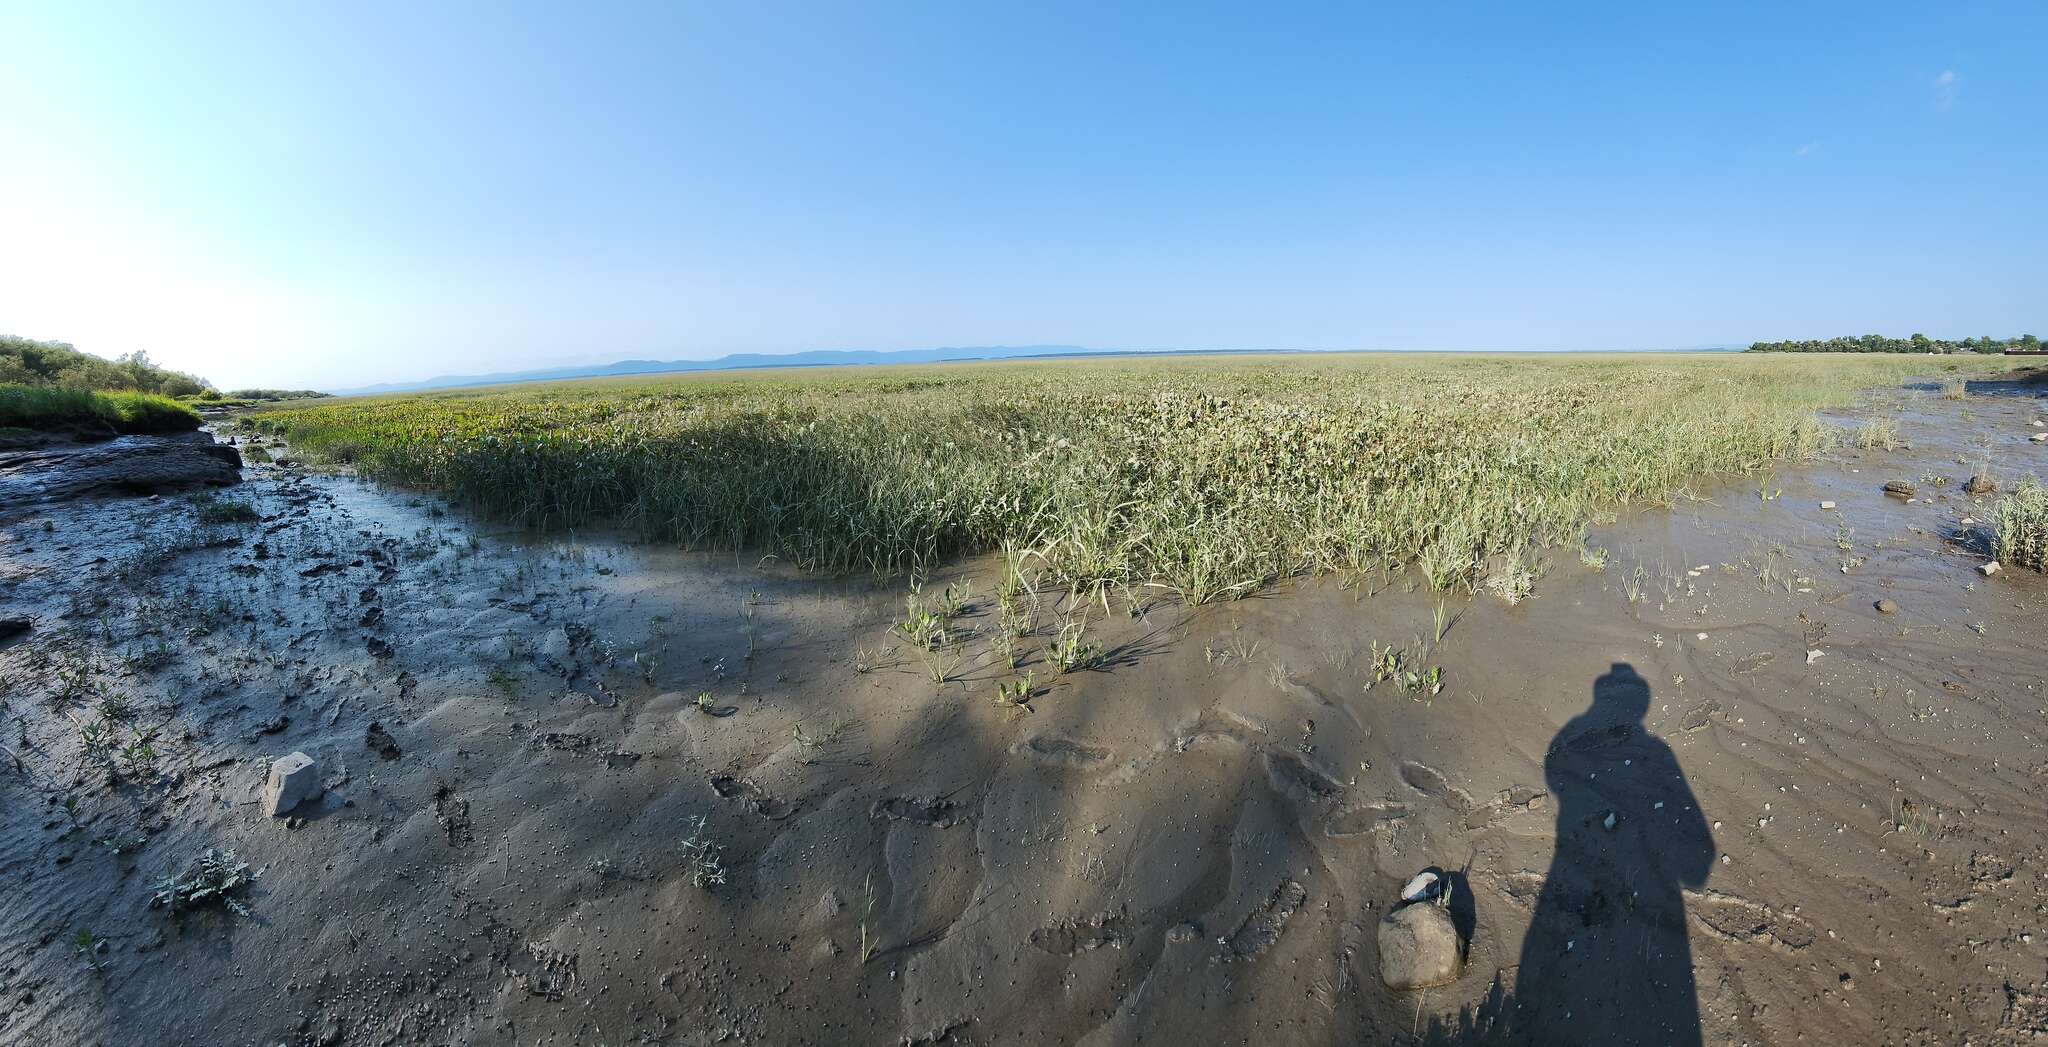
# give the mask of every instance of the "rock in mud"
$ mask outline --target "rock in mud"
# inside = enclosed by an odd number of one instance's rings
[[[203,433],[184,436],[128,436],[97,444],[51,446],[20,453],[0,454],[0,504],[22,504],[61,501],[99,493],[148,495],[202,486],[227,486],[240,482],[241,457],[235,447],[212,443],[210,437]]]
[[[1461,972],[1461,943],[1449,911],[1435,904],[1419,903],[1404,906],[1389,914],[1379,925],[1378,948],[1381,980],[1389,989],[1412,990],[1447,984],[1457,979]]]
[[[1426,870],[1413,877],[1404,887],[1400,896],[1402,901],[1409,903],[1433,899],[1440,891],[1440,876],[1434,871]]]
[[[1898,607],[1895,602],[1887,598],[1876,601],[1875,608],[1879,613],[1886,615],[1892,615],[1897,613]]]
[[[1894,480],[1884,483],[1883,490],[1885,494],[1897,497],[1910,498],[1916,496],[1917,490],[1912,483],[1902,480]]]
[[[264,810],[268,817],[280,817],[290,812],[304,802],[318,797],[323,790],[316,760],[302,752],[294,752],[272,762],[263,797]]]
[[[1969,494],[1983,494],[1992,493],[1997,490],[1997,483],[1987,474],[1979,473],[1971,477],[1964,485],[1964,491]]]

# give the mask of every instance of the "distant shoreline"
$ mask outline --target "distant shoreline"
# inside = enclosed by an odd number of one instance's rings
[[[441,376],[416,382],[385,383],[330,391],[336,396],[368,396],[582,379],[718,371],[816,367],[978,363],[1026,360],[1157,357],[1332,355],[1349,353],[1548,354],[1585,352],[1626,353],[1707,353],[1738,352],[1747,347],[1736,343],[1669,349],[1582,350],[1578,349],[1406,349],[1378,350],[1271,348],[1249,349],[1094,349],[1076,346],[1008,346],[898,350],[819,350],[782,354],[734,354],[703,361],[665,361],[629,360],[612,363],[477,375]]]

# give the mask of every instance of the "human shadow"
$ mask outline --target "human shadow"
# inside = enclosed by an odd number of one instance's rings
[[[1672,751],[1641,723],[1651,701],[1651,687],[1628,663],[1616,663],[1593,683],[1591,706],[1559,731],[1545,755],[1546,782],[1558,809],[1554,856],[1524,942],[1513,1002],[1505,1021],[1512,1043],[1700,1045],[1702,1037],[1682,891],[1705,884],[1715,852],[1711,833]]]

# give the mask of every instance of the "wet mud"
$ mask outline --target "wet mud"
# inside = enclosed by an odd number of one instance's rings
[[[902,640],[903,583],[819,581],[746,557],[681,554],[588,534],[537,539],[443,510],[432,498],[254,460],[233,492],[257,519],[207,524],[188,500],[97,497],[0,508],[0,619],[27,623],[0,644],[0,1043],[49,1044],[2035,1043],[2048,1036],[2048,634],[2048,579],[1982,574],[1992,494],[1964,494],[1967,479],[2048,474],[2038,387],[1976,383],[1962,402],[1912,387],[1877,402],[1910,448],[1855,449],[1749,480],[1720,480],[1592,529],[1586,550],[1549,550],[1530,598],[1439,597],[1410,572],[1301,581],[1235,602],[1188,609],[1150,593],[1038,594],[1015,671],[996,654],[998,563],[969,562],[926,586],[973,583],[936,653]],[[1397,994],[1379,981],[1377,929],[1412,876],[1439,869],[1464,956],[1454,983]],[[226,849],[260,875],[227,907],[151,908],[153,883]],[[281,819],[260,811],[269,760],[297,750],[318,760],[324,793]],[[1085,613],[1098,664],[1059,674],[1045,652],[1061,622]],[[1034,684],[1020,706],[997,688],[1028,672]]]

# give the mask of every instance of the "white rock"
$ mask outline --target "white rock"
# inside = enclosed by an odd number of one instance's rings
[[[2048,432],[2034,433],[2029,439],[2033,442],[2040,443],[2048,442]]]
[[[269,817],[277,817],[287,814],[303,802],[318,797],[324,791],[317,762],[304,752],[296,752],[273,761],[263,795],[264,810]]]
[[[1812,664],[1823,656],[1823,652],[1817,649],[1808,651],[1806,657],[1806,664]]]
[[[1824,500],[1819,503],[1819,508],[1823,510],[1832,510],[1836,508],[1836,503],[1833,501],[1828,501]]]
[[[1983,575],[1988,576],[1995,575],[2000,569],[2000,564],[1994,561],[1982,565],[1978,569]]]
[[[1618,819],[1615,813],[1610,811],[1603,820],[1603,826],[1606,830],[1611,831],[1615,829]]]
[[[1424,871],[1412,878],[1403,888],[1400,897],[1403,902],[1418,902],[1436,897],[1440,890],[1440,879],[1437,873]]]

